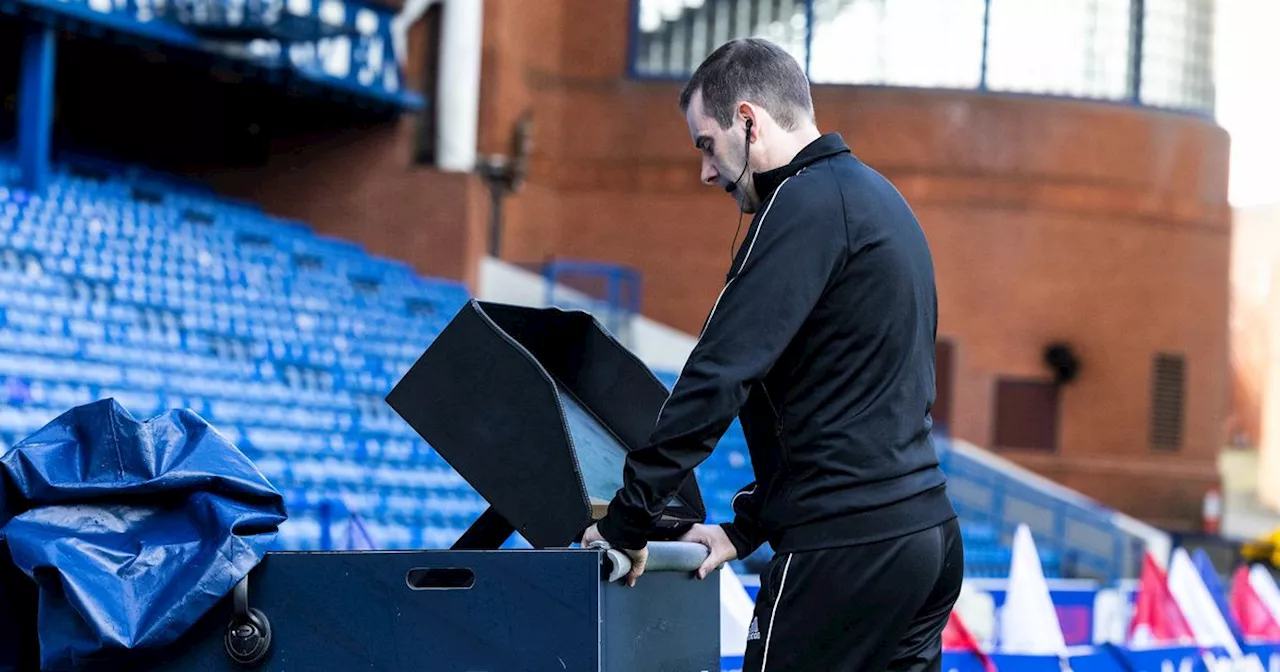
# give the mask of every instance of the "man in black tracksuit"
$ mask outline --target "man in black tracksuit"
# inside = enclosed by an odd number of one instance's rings
[[[665,503],[717,443],[737,415],[745,432],[756,480],[733,497],[734,522],[696,526],[683,538],[705,544],[711,553],[698,575],[704,577],[725,561],[745,557],[767,541],[776,553],[763,574],[745,657],[745,671],[813,671],[940,670],[942,631],[961,587],[963,548],[931,437],[930,410],[935,398],[936,295],[930,250],[917,219],[894,186],[854,156],[839,135],[817,132],[807,80],[795,60],[774,44],[753,39],[731,41],[706,58],[680,97],[695,145],[703,154],[702,180],[734,194],[742,211],[755,213],[697,343],[659,417],[648,444],[629,454],[621,488],[604,518],[585,532],[583,544],[602,538],[636,558],[631,583],[643,570],[646,541]]]

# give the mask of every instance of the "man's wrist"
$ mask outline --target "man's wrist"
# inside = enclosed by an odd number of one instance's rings
[[[720,523],[720,527],[725,531],[726,535],[734,547],[737,554],[737,559],[743,559],[749,556],[759,547],[759,543],[747,535],[732,522]]]
[[[597,529],[601,536],[611,547],[623,550],[639,550],[645,548],[648,540],[644,536],[626,528],[626,526],[617,524],[615,517],[607,514],[597,522]]]

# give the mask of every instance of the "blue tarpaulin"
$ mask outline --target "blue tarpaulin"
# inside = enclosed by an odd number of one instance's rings
[[[177,410],[140,422],[110,398],[68,411],[0,456],[0,563],[10,562],[38,589],[38,629],[41,669],[64,670],[92,660],[124,663],[130,654],[150,652],[174,642],[235,586],[264,557],[286,515],[283,498],[245,455],[193,411]]]

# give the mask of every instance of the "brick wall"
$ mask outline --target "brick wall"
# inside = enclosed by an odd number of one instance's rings
[[[884,88],[817,87],[814,94],[822,130],[841,132],[859,157],[891,178],[917,210],[934,249],[940,297],[940,335],[954,341],[953,432],[986,447],[993,443],[995,385],[1003,377],[1048,380],[1041,351],[1052,340],[1068,341],[1082,360],[1079,378],[1060,389],[1058,446],[1054,452],[1004,451],[1018,461],[1135,515],[1160,523],[1193,526],[1204,490],[1214,481],[1228,394],[1227,311],[1230,213],[1226,201],[1228,138],[1220,128],[1201,120],[1122,106],[1025,97]],[[506,151],[512,124],[524,109],[534,112],[534,151],[528,188],[508,201],[503,257],[522,264],[555,255],[630,264],[644,271],[646,314],[689,331],[697,331],[722,283],[738,218],[729,196],[698,184],[698,161],[676,103],[678,84],[626,80],[627,3],[621,0],[487,1],[481,121],[481,150]],[[261,199],[281,203],[329,233],[345,233],[442,275],[466,276],[481,248],[488,214],[483,187],[476,180],[410,168],[405,157],[412,134],[402,128],[369,132],[354,146],[319,148],[280,161]],[[1188,363],[1182,448],[1157,452],[1149,446],[1153,354],[1158,352],[1180,352]],[[322,175],[360,173],[356,194],[335,194]]]

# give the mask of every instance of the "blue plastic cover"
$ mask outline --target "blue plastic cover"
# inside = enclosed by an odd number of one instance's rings
[[[118,663],[173,643],[234,587],[264,556],[286,516],[283,498],[248,458],[193,411],[177,409],[140,423],[112,399],[71,409],[11,449],[0,460],[0,561],[9,561],[38,588],[38,629],[41,669],[62,670],[89,661]]]

